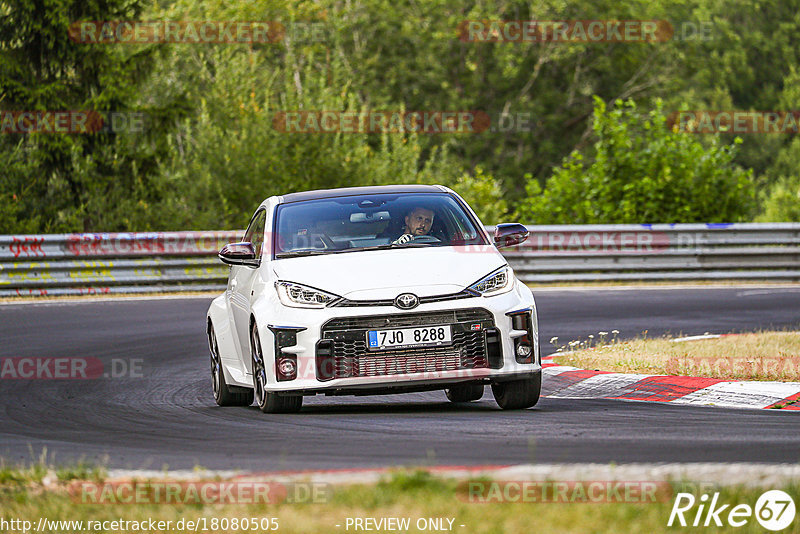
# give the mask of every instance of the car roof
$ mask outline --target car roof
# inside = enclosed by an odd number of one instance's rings
[[[281,197],[283,203],[288,203],[312,200],[350,196],[375,194],[390,193],[438,193],[447,192],[447,189],[438,185],[408,184],[406,185],[397,185],[354,187],[299,192],[286,194]]]

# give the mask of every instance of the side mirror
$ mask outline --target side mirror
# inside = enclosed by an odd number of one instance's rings
[[[524,242],[528,239],[529,231],[522,225],[518,223],[503,223],[497,225],[494,232],[494,242],[497,247],[500,248],[513,246]]]
[[[259,265],[253,245],[249,242],[240,242],[238,243],[230,243],[224,246],[220,251],[218,255],[219,259],[224,263],[231,265],[242,265],[256,267]]]

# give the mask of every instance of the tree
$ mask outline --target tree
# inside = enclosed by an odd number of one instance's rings
[[[335,33],[327,43],[293,42],[264,46],[232,45],[186,48],[172,47],[154,73],[152,82],[143,93],[154,101],[176,84],[187,88],[189,100],[197,103],[196,113],[186,117],[167,138],[170,156],[161,160],[160,179],[175,194],[157,206],[162,217],[178,229],[237,228],[245,224],[261,199],[293,191],[353,186],[407,183],[437,183],[450,186],[470,199],[478,199],[495,212],[481,212],[493,220],[505,212],[501,189],[492,176],[480,172],[470,176],[445,147],[424,147],[424,135],[415,133],[367,133],[347,131],[334,133],[290,133],[277,127],[282,113],[325,111],[365,113],[371,110],[403,110],[402,104],[382,107],[362,95],[346,64],[347,58],[336,52],[336,40],[342,37]],[[262,6],[263,12],[252,13],[253,6],[208,5],[207,11],[195,12],[182,5],[172,6],[157,18],[207,20],[239,19],[266,20],[275,15]]]
[[[163,143],[157,139],[169,122],[161,114],[147,112],[147,130],[142,133],[107,130],[91,133],[16,133],[0,135],[0,149],[5,167],[0,175],[0,233],[27,232],[53,232],[126,229],[130,224],[130,213],[144,210],[158,188],[150,179]],[[143,0],[11,0],[3,4],[0,21],[0,100],[4,111],[97,111],[107,119],[110,113],[126,113],[133,109],[139,85],[147,76],[155,49],[150,47],[126,48],[105,44],[78,43],[70,40],[70,25],[76,21],[135,20],[142,9]],[[168,116],[179,109],[163,99],[160,103]]]

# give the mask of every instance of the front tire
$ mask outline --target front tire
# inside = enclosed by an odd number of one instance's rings
[[[266,391],[267,380],[262,347],[256,325],[254,323],[251,327],[251,336],[250,340],[254,386],[254,394],[256,403],[263,413],[292,413],[299,412],[302,406],[303,399],[302,395],[286,395],[282,396],[275,393],[271,393]]]
[[[462,403],[476,401],[482,397],[484,393],[484,386],[481,384],[468,384],[453,387],[445,390],[445,394],[450,401],[456,403]]]
[[[216,404],[220,406],[251,406],[254,397],[253,391],[245,388],[236,388],[227,385],[222,365],[216,336],[214,331],[213,324],[209,323],[208,338],[210,353],[212,388],[213,393]]]
[[[497,403],[502,409],[507,410],[526,409],[536,405],[540,397],[542,376],[540,371],[532,377],[524,379],[498,383],[492,385],[492,389],[493,395]]]

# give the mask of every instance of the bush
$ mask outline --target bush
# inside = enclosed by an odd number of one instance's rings
[[[669,129],[659,101],[655,109],[645,114],[639,113],[633,101],[617,101],[610,111],[601,99],[595,98],[593,132],[596,137],[594,161],[587,165],[582,154],[574,152],[554,171],[543,192],[534,177],[528,175],[527,197],[517,208],[518,217],[526,223],[555,224],[630,223],[660,222],[673,223],[708,222],[731,222],[747,220],[754,210],[754,186],[751,179],[752,172],[743,170],[733,163],[738,138],[733,145],[723,146],[715,136],[706,148],[696,136]]]
[[[800,222],[800,176],[794,176],[792,177],[782,177],[773,185],[765,196],[763,207],[764,212],[758,216],[757,221],[762,222]]]
[[[499,182],[491,176],[485,174],[479,166],[475,171],[475,176],[465,173],[450,187],[455,191],[471,206],[484,224],[492,225],[503,222],[508,212],[508,207],[503,195]]]
[[[800,139],[794,139],[784,149],[780,151],[772,168],[771,176],[766,176],[771,184],[766,189],[762,197],[762,213],[755,219],[760,222],[800,222],[800,176],[797,171],[800,167]]]

